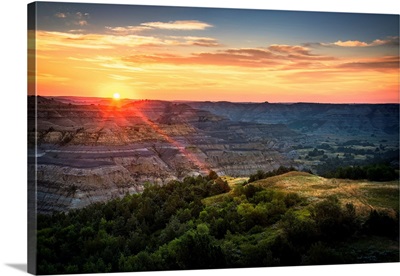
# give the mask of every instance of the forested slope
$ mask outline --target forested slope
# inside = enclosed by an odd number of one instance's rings
[[[399,262],[398,229],[398,208],[372,207],[367,215],[359,212],[358,205],[343,201],[341,195],[321,193],[312,197],[281,185],[283,181],[291,184],[303,177],[312,181],[316,176],[294,172],[246,184],[230,185],[212,172],[206,177],[186,177],[183,182],[173,181],[163,186],[147,184],[142,194],[130,195],[104,203],[97,203],[82,209],[51,215],[40,215],[38,219],[38,274],[165,270],[248,267],[377,262]]]

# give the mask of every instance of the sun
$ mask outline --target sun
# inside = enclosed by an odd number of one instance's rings
[[[114,93],[113,95],[113,99],[118,100],[120,99],[120,94],[118,93]]]

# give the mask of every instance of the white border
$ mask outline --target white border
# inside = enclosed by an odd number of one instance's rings
[[[0,139],[2,158],[0,169],[1,174],[0,211],[0,275],[23,275],[27,273],[9,265],[26,264],[26,210],[27,206],[26,165],[26,24],[26,5],[31,1],[9,0],[3,6],[0,17],[1,23],[1,63],[1,91],[0,108],[1,112]],[[67,2],[104,3],[187,6],[243,8],[289,10],[300,10],[400,14],[400,7],[394,0],[355,0],[337,1],[281,0],[277,1],[235,0],[134,0],[101,1],[85,0],[87,1],[63,1]],[[217,275],[221,273],[228,273],[232,275],[254,274],[259,275],[265,274],[278,275],[349,275],[353,274],[366,276],[370,275],[389,274],[393,271],[400,271],[400,263],[392,264],[378,264],[276,268],[251,269],[223,270],[146,273],[102,274],[106,275],[202,275],[206,273],[210,275]],[[100,274],[85,274],[90,276]]]

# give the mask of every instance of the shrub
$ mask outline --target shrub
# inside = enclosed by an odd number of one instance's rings
[[[382,211],[372,210],[369,215],[368,219],[365,223],[363,228],[366,233],[375,235],[384,236],[392,238],[397,238],[398,240],[399,234],[399,226],[398,211],[396,217],[391,216],[387,213]]]

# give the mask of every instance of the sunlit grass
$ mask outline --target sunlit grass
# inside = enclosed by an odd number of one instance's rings
[[[222,180],[227,181],[229,186],[232,188],[233,188],[237,185],[242,185],[244,182],[248,181],[249,177],[238,177],[238,178],[227,176],[221,176]]]
[[[223,193],[225,194],[221,194],[205,198],[201,200],[204,205],[207,206],[213,205],[216,204],[223,202],[226,198],[230,196],[229,193]]]
[[[342,205],[349,203],[353,204],[360,215],[368,215],[372,209],[390,209],[399,210],[399,185],[398,181],[382,182],[373,182],[361,180],[333,179],[329,179],[301,172],[290,172],[286,174],[272,177],[254,182],[254,185],[259,185],[267,188],[278,189],[284,192],[293,192],[297,193],[301,196],[306,198],[309,203],[318,202],[325,199],[330,196],[335,196],[341,201]]]
[[[370,187],[366,187],[362,188],[367,192],[368,197],[367,199],[370,204],[378,207],[385,208],[391,208],[395,210],[399,210],[399,188],[397,184],[397,187],[393,185],[387,185],[386,187],[384,186],[379,187],[374,186]]]

